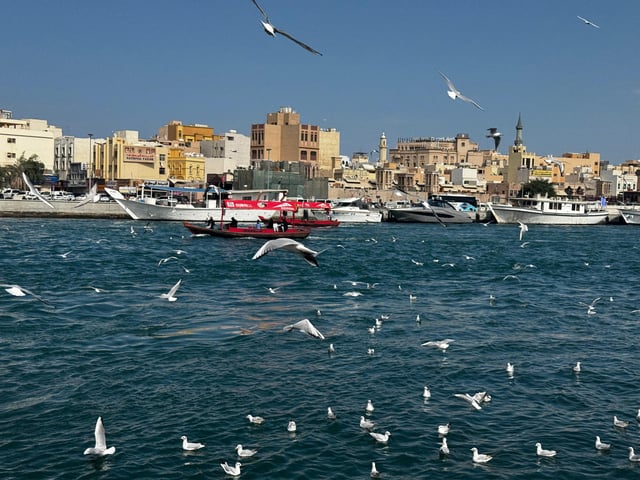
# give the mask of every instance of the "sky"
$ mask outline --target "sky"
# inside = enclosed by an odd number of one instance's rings
[[[249,136],[251,124],[265,123],[267,114],[287,105],[300,114],[302,123],[340,130],[342,155],[375,150],[384,131],[390,149],[395,147],[400,137],[451,137],[464,132],[483,149],[490,149],[494,142],[485,136],[489,127],[497,127],[503,136],[499,151],[505,154],[515,138],[515,126],[521,114],[524,142],[529,152],[558,156],[566,152],[600,152],[601,158],[615,165],[640,157],[640,41],[637,24],[640,14],[639,0],[492,0],[392,0],[260,0],[272,24],[322,52],[322,56],[312,54],[281,35],[273,39],[262,30],[260,13],[250,0],[159,0],[65,1],[21,0],[4,7],[3,40],[0,44],[0,109],[12,110],[14,119],[39,118],[63,129],[64,135],[106,137],[118,130],[138,130],[141,138],[152,138],[161,126],[177,119],[184,124],[207,124],[220,134],[232,129]],[[446,74],[463,94],[473,99],[485,109],[448,97],[440,71]],[[601,27],[583,24],[578,14]]]

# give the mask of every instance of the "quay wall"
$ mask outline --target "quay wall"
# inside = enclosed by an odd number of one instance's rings
[[[0,199],[0,217],[27,217],[50,218],[96,218],[119,219],[128,219],[130,218],[118,204],[114,202],[90,202],[76,208],[79,202],[75,201],[49,201],[55,207],[52,209],[41,201],[35,200],[8,200]]]

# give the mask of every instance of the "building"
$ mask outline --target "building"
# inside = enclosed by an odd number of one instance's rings
[[[65,190],[75,193],[85,192],[88,185],[88,179],[90,175],[90,166],[92,163],[92,157],[91,153],[94,143],[104,142],[101,140],[94,140],[90,137],[86,138],[81,138],[70,136],[61,136],[54,139],[54,156],[53,173],[58,177],[59,187]]]
[[[48,124],[47,120],[31,119],[16,120],[12,118],[12,112],[7,110],[0,110],[0,167],[12,165],[23,156],[27,159],[35,155],[44,165],[45,171],[52,172],[54,167],[54,139],[62,136],[62,129]]]
[[[187,146],[191,146],[192,143],[207,140],[212,140],[215,138],[214,129],[206,125],[202,124],[183,125],[182,121],[174,120],[159,129],[155,139],[161,143],[177,141],[178,142],[183,142]]]
[[[205,172],[207,183],[214,184],[220,186],[226,185],[233,182],[234,176],[233,172],[238,169],[249,169],[251,164],[250,157],[251,146],[250,137],[240,133],[235,130],[231,130],[213,140],[204,140],[200,142],[200,153],[202,153],[205,159]]]
[[[268,161],[307,162],[312,165],[314,172],[330,169],[333,157],[339,157],[340,147],[340,133],[335,129],[321,129],[318,125],[301,124],[300,115],[290,107],[281,107],[278,112],[268,113],[266,123],[251,125],[251,164],[258,169],[262,161]]]
[[[139,140],[139,132],[131,130],[115,131],[113,136],[105,139],[104,143],[95,142],[95,159],[92,169],[95,177],[101,179],[108,185],[113,187],[130,186],[136,186],[146,180],[166,180],[169,175],[168,167],[169,147],[155,141],[149,141]]]

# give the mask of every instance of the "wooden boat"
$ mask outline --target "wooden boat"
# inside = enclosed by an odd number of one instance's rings
[[[310,228],[291,226],[285,231],[265,228],[259,228],[255,226],[231,226],[225,223],[220,229],[218,224],[211,228],[206,226],[193,224],[188,222],[183,222],[184,226],[188,229],[195,235],[208,235],[227,238],[260,238],[264,239],[287,238],[306,238],[311,232]]]

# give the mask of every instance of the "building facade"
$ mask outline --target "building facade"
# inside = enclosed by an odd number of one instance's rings
[[[12,112],[7,110],[0,110],[0,166],[12,165],[23,156],[27,159],[35,155],[45,166],[45,172],[52,172],[54,167],[54,139],[62,135],[62,129],[48,124],[47,120],[33,119],[13,119]]]

